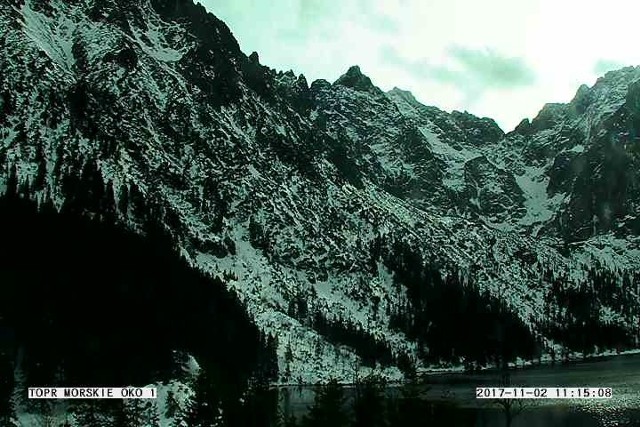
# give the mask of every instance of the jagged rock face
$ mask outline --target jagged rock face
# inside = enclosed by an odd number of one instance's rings
[[[363,74],[358,66],[351,66],[345,74],[335,81],[334,85],[339,85],[354,89],[355,91],[368,92],[375,94],[381,94],[382,91],[374,85],[369,77]]]
[[[567,104],[547,104],[530,124],[522,124],[507,138],[524,146],[523,153],[525,161],[540,165],[548,182],[547,194],[560,200],[551,222],[544,227],[551,233],[560,235],[568,241],[581,241],[598,234],[612,231],[623,237],[629,233],[637,235],[638,194],[637,155],[637,124],[638,106],[634,99],[640,77],[639,68],[630,67],[605,75],[592,88],[582,85],[573,100]]]
[[[465,132],[468,140],[471,144],[480,146],[483,145],[498,142],[504,137],[504,133],[495,122],[495,121],[489,118],[479,118],[467,112],[463,112],[453,111],[451,116]]]
[[[381,91],[355,66],[333,84],[320,80],[309,85],[304,77],[272,70],[242,53],[226,24],[189,1],[46,1],[28,1],[0,12],[0,141],[0,190],[114,223],[142,234],[150,223],[167,230],[178,253],[200,271],[223,279],[236,292],[259,327],[278,336],[281,381],[319,381],[331,376],[350,379],[355,365],[366,359],[392,377],[402,376],[398,366],[420,368],[437,362],[462,363],[460,352],[428,342],[445,322],[428,300],[445,285],[459,301],[460,332],[481,322],[483,314],[465,310],[467,294],[498,319],[508,314],[518,336],[527,335],[544,351],[571,345],[567,335],[556,330],[573,315],[555,295],[557,286],[580,293],[596,278],[609,277],[616,303],[599,298],[592,309],[595,324],[619,329],[629,347],[638,337],[638,294],[628,283],[640,261],[636,235],[604,234],[611,229],[637,232],[637,194],[638,68],[611,73],[590,89],[581,88],[572,104],[546,106],[538,117],[505,136],[492,120],[425,106],[404,90]],[[563,239],[590,238],[581,245],[568,246]],[[585,227],[596,216],[596,227]]]

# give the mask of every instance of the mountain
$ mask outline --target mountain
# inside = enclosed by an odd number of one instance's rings
[[[282,383],[353,379],[354,371],[377,370],[392,379],[431,367],[473,366],[638,348],[640,316],[639,184],[640,68],[631,67],[607,73],[591,87],[582,86],[568,104],[546,104],[537,116],[506,135],[491,119],[425,106],[401,88],[384,93],[355,65],[334,83],[270,69],[261,64],[257,53],[245,56],[226,24],[190,0],[14,1],[0,12],[0,136],[0,188],[15,218],[25,218],[28,200],[58,228],[55,214],[108,227],[109,235],[131,233],[108,244],[123,245],[145,236],[184,265],[234,297],[250,321],[234,313],[248,336],[263,336],[262,343],[276,353],[278,370],[270,379]],[[176,309],[166,308],[166,317],[210,293],[194,285],[199,297],[175,299]],[[75,245],[60,234],[46,245],[52,253]],[[198,360],[193,342],[173,342]],[[217,338],[220,325],[212,320],[208,326]],[[206,328],[198,324],[199,339],[207,341]],[[175,266],[176,278],[191,275]],[[192,323],[211,318],[194,314]],[[65,236],[83,236],[77,229]],[[155,304],[152,297],[139,304]]]

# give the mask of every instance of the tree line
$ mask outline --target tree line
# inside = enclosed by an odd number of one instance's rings
[[[51,409],[48,404],[14,397],[26,397],[26,386],[139,386],[170,381],[182,372],[186,362],[179,354],[191,354],[207,373],[212,388],[228,402],[240,397],[253,377],[266,382],[277,379],[277,338],[261,333],[234,293],[228,290],[222,278],[210,277],[197,271],[175,253],[168,237],[162,233],[160,227],[148,227],[146,237],[139,236],[108,223],[92,220],[73,208],[59,213],[51,206],[43,205],[38,208],[32,203],[14,195],[0,198],[0,224],[4,224],[3,244],[0,248],[0,295],[0,419],[13,416],[16,404],[35,411]],[[89,413],[101,412],[101,404],[91,404]]]

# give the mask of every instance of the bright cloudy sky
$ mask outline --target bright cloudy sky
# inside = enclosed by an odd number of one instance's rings
[[[640,14],[640,3],[635,0],[272,0],[200,0],[205,7],[228,24],[245,53],[258,52],[262,63],[276,69],[304,74],[309,82],[322,78],[333,82],[352,65],[358,65],[383,91],[396,87],[411,91],[421,102],[448,110],[465,110],[480,116],[493,117],[505,131],[512,130],[524,117],[533,118],[545,102],[568,102],[581,83],[592,85],[598,77],[608,70],[627,65],[640,65],[640,49],[636,47],[638,34],[637,18]]]

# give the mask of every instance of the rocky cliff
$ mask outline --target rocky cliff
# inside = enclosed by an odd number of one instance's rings
[[[331,376],[349,380],[358,364],[400,379],[404,372],[435,366],[488,365],[503,357],[512,361],[571,351],[586,353],[637,347],[640,321],[638,282],[640,81],[640,67],[609,72],[591,87],[583,86],[568,104],[546,104],[535,119],[505,135],[493,120],[422,105],[410,93],[396,88],[385,94],[355,65],[335,82],[316,81],[261,65],[257,54],[245,56],[226,24],[188,0],[63,0],[15,1],[0,10],[0,191],[145,236],[151,224],[168,234],[174,255],[233,291],[263,333],[276,335],[280,382],[320,382]]]

